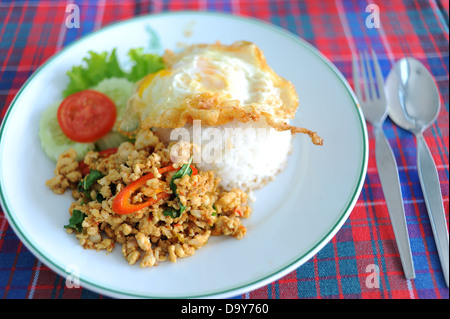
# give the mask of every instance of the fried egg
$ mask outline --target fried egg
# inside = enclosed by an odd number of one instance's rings
[[[141,130],[151,129],[159,139],[167,144],[176,140],[171,135],[181,127],[189,132],[186,142],[194,144],[201,149],[201,160],[194,162],[200,170],[212,170],[220,180],[221,187],[227,190],[238,188],[248,191],[258,189],[274,178],[284,167],[291,149],[292,136],[296,133],[307,133],[314,144],[322,144],[322,140],[316,133],[303,128],[293,126],[288,123],[294,116],[299,104],[298,96],[292,83],[276,74],[268,65],[262,52],[254,43],[239,41],[227,46],[220,43],[191,45],[179,52],[166,51],[163,58],[167,67],[163,70],[147,76],[138,83],[136,91],[130,98],[120,126],[121,133],[132,135]],[[200,138],[195,138],[195,125],[200,121],[202,130]],[[209,129],[221,138],[211,141]],[[243,132],[264,132],[264,134],[244,134]]]
[[[220,43],[191,45],[181,52],[166,51],[164,58],[167,68],[144,78],[140,82],[136,91],[130,99],[121,126],[123,132],[135,132],[140,128],[147,129],[152,127],[163,128],[174,128],[181,127],[195,119],[201,120],[203,125],[221,125],[236,120],[242,122],[257,121],[264,115],[269,125],[279,130],[289,130],[293,133],[308,133],[316,144],[320,144],[320,140],[314,132],[289,125],[288,120],[293,118],[299,103],[298,96],[292,83],[277,75],[268,65],[262,51],[254,44],[243,40],[229,45],[224,45]]]

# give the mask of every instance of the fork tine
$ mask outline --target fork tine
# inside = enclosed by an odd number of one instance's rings
[[[371,50],[372,58],[373,60],[375,73],[376,77],[376,81],[378,89],[378,92],[380,99],[385,100],[384,81],[381,70],[375,51],[372,48]]]
[[[359,100],[362,100],[362,97],[360,83],[360,78],[359,74],[360,70],[358,70],[358,64],[355,55],[353,55],[352,58],[352,63],[353,79],[355,92]]]
[[[365,69],[364,63],[364,59],[362,57],[361,51],[359,54],[360,68],[361,72],[361,76],[363,87],[364,98],[365,100],[369,100],[369,94],[367,78],[367,73]]]
[[[370,96],[372,100],[376,99],[377,98],[377,94],[375,85],[373,73],[370,63],[370,59],[367,51],[365,49],[364,54],[364,58],[366,66],[368,78],[369,85],[370,91]],[[366,92],[367,96],[369,96],[369,92]]]

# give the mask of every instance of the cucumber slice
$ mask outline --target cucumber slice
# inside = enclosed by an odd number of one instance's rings
[[[111,78],[107,78],[103,80],[91,89],[102,93],[109,97],[115,104],[117,109],[117,115],[116,124],[113,130],[117,130],[117,124],[122,118],[127,105],[128,100],[134,91],[135,87],[135,84],[123,78]]]
[[[95,149],[95,143],[79,143],[71,140],[62,132],[57,119],[57,110],[61,102],[60,101],[47,107],[47,109],[41,114],[39,134],[41,145],[44,151],[50,159],[56,162],[60,154],[72,147],[76,152],[78,161],[82,160],[87,152]]]
[[[134,90],[135,84],[123,78],[106,78],[91,89],[101,92],[106,95],[115,103],[117,110],[117,117],[115,126],[112,131],[105,136],[94,143],[79,143],[71,140],[62,132],[57,119],[57,110],[61,101],[51,105],[44,111],[41,117],[40,124],[39,136],[41,143],[43,149],[50,159],[56,162],[60,154],[72,147],[77,153],[77,161],[82,160],[87,152],[96,148],[96,146],[101,150],[118,146],[125,141],[129,141],[129,139],[115,130],[118,122],[122,117],[127,104],[128,99]]]
[[[126,141],[132,141],[132,140],[125,136],[117,132],[112,131],[100,139],[95,142],[95,143],[99,150],[103,150],[117,147],[122,143]]]

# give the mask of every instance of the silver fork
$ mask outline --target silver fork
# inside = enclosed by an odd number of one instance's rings
[[[353,76],[355,91],[360,102],[366,120],[372,124],[374,130],[376,163],[384,195],[388,209],[404,273],[406,278],[411,279],[415,278],[415,274],[406,221],[400,184],[397,165],[392,149],[385,135],[382,127],[388,113],[384,89],[383,78],[379,64],[375,52],[371,50],[373,69],[372,71],[369,55],[366,50],[363,55],[360,52],[359,65],[356,57],[353,57]],[[362,81],[362,87],[359,85]]]

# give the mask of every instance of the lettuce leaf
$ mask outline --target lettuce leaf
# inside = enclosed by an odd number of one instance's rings
[[[165,68],[165,66],[160,56],[154,54],[144,53],[143,48],[138,48],[134,49],[131,49],[128,53],[129,58],[134,64],[130,71],[127,75],[128,80],[135,82],[141,79],[147,75],[158,71]]]
[[[132,66],[129,73],[122,69],[118,60],[116,53],[116,49],[113,49],[111,53],[105,51],[98,53],[89,50],[87,57],[83,58],[83,64],[75,66],[66,74],[69,76],[69,83],[63,93],[64,98],[74,93],[91,88],[105,79],[114,77],[119,78],[125,78],[133,82],[138,81],[148,74],[153,73],[165,68],[165,66],[160,56],[153,54],[145,53],[142,48],[131,49],[128,53]]]
[[[118,62],[115,48],[110,54],[106,52],[97,53],[93,51],[89,51],[87,57],[83,58],[85,65],[81,65],[75,66],[67,73],[70,81],[63,93],[64,98],[72,94],[89,88],[96,85],[105,78],[118,77],[124,77],[125,73],[121,68]]]

